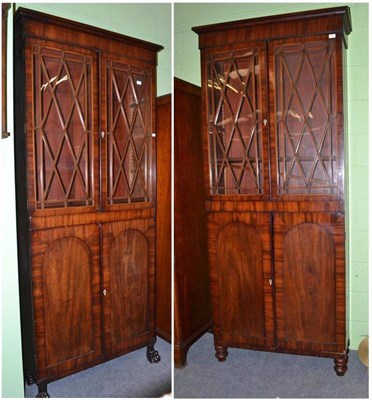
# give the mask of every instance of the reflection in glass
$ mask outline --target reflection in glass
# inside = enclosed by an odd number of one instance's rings
[[[279,194],[332,194],[337,192],[337,174],[333,172],[337,169],[337,149],[335,144],[336,114],[336,100],[334,40],[325,41],[289,44],[276,47],[275,51],[276,111],[278,187]]]
[[[211,194],[263,194],[262,161],[262,150],[260,96],[260,75],[258,49],[249,49],[210,56],[207,66],[208,82],[208,108]]]

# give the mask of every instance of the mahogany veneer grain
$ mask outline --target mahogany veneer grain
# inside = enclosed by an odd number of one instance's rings
[[[174,96],[174,228],[175,235],[174,244],[174,360],[176,367],[186,365],[187,352],[191,345],[211,327],[211,308],[208,277],[206,215],[204,206],[203,179],[203,158],[200,133],[200,88],[189,83],[176,78],[174,82],[175,91]]]
[[[147,345],[151,355],[150,362],[158,362],[157,352],[152,349],[155,342],[155,299],[156,175],[156,140],[152,134],[156,126],[155,104],[157,52],[161,50],[160,46],[75,22],[20,8],[14,18],[15,92],[15,143],[18,245],[24,370],[28,382],[37,381],[40,395],[45,397],[47,383]]]

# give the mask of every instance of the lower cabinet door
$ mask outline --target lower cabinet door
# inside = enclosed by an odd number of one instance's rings
[[[103,280],[104,334],[105,351],[108,355],[127,352],[139,347],[155,336],[155,223],[153,219],[147,220],[132,220],[108,223],[102,225],[103,244],[102,251]]]
[[[342,352],[345,348],[346,335],[345,318],[345,265],[344,261],[345,253],[344,218],[342,213],[331,214],[327,213],[275,213],[274,219],[275,286],[277,337],[277,348],[302,353],[323,353]]]
[[[101,354],[101,318],[100,295],[100,268],[99,229],[98,225],[79,226],[35,231],[31,233],[32,275],[37,367],[37,378],[42,379],[52,377],[59,377],[80,369],[94,362]]]
[[[210,261],[211,291],[212,295],[214,320],[214,333],[216,345],[234,346],[251,348],[272,347],[274,343],[274,330],[271,249],[271,218],[270,213],[217,212],[208,214],[209,257]]]

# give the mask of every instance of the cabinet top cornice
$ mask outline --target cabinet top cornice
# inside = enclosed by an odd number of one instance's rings
[[[160,45],[152,43],[146,41],[121,34],[71,20],[24,8],[20,6],[15,15],[14,25],[18,25],[21,21],[28,20],[36,21],[40,23],[50,24],[78,32],[83,32],[87,34],[105,39],[118,41],[125,44],[144,48],[148,50],[157,52],[162,50],[164,47]]]
[[[237,42],[237,41],[271,39],[299,35],[336,32],[342,32],[344,36],[349,35],[352,30],[350,8],[346,6],[320,9],[307,11],[247,19],[194,27],[191,29],[199,35],[199,49],[209,47]]]

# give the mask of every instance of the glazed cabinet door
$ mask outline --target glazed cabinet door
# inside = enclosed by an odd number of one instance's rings
[[[268,54],[270,77],[270,102],[273,106],[270,111],[271,139],[271,152],[272,190],[273,198],[280,200],[293,200],[295,195],[298,200],[310,200],[317,197],[333,199],[338,196],[343,197],[343,112],[341,56],[342,52],[341,39],[331,38],[326,35],[320,35],[293,39],[277,40],[270,42]]]
[[[97,55],[94,51],[46,40],[32,38],[26,40],[25,57],[27,90],[26,102],[27,160],[29,212],[36,211],[39,216],[49,215],[45,212],[53,208],[54,214],[84,212],[94,212],[99,205],[99,186],[98,171],[99,165],[98,124],[98,113],[94,105],[97,101],[98,76]]]
[[[128,60],[118,57],[108,57],[103,60],[103,74],[102,78],[105,83],[105,101],[103,105],[102,125],[103,129],[101,135],[103,145],[102,158],[102,173],[103,183],[102,187],[103,209],[108,210],[124,210],[123,206],[134,205],[138,208],[148,207],[154,204],[156,175],[155,153],[156,149],[152,139],[152,131],[155,119],[155,111],[152,68],[144,64],[139,63],[133,64],[133,60]]]
[[[246,347],[271,347],[274,342],[274,329],[271,252],[271,218],[270,213],[226,213],[210,213],[208,217],[209,249],[210,272],[214,319],[215,344],[223,346],[232,345]]]
[[[277,337],[277,345],[278,349],[300,350],[304,352],[343,352],[345,348],[345,308],[346,304],[345,295],[346,291],[345,276],[345,252],[344,215],[340,213],[287,213],[275,213],[274,218],[275,285]]]
[[[89,225],[35,231],[31,233],[32,253],[32,276],[35,330],[36,334],[36,354],[38,370],[38,379],[56,376],[62,376],[82,368],[100,357],[101,353],[100,258],[99,226]]]
[[[267,122],[266,107],[267,100],[266,93],[266,71],[265,48],[263,42],[253,42],[250,46],[232,51],[222,51],[204,55],[204,72],[206,76],[204,82],[207,105],[206,110],[206,119],[208,123],[208,132],[204,132],[208,137],[208,143],[204,143],[207,150],[205,160],[209,160],[209,167],[207,171],[209,178],[207,184],[209,195],[248,195],[251,200],[262,198],[269,193],[268,170],[267,156],[268,152],[268,140],[264,136]]]
[[[129,351],[144,344],[154,337],[155,321],[154,315],[155,311],[155,222],[153,218],[148,220],[135,220],[115,222],[102,225],[102,252],[103,282],[103,308],[105,343],[105,350],[107,354]]]

